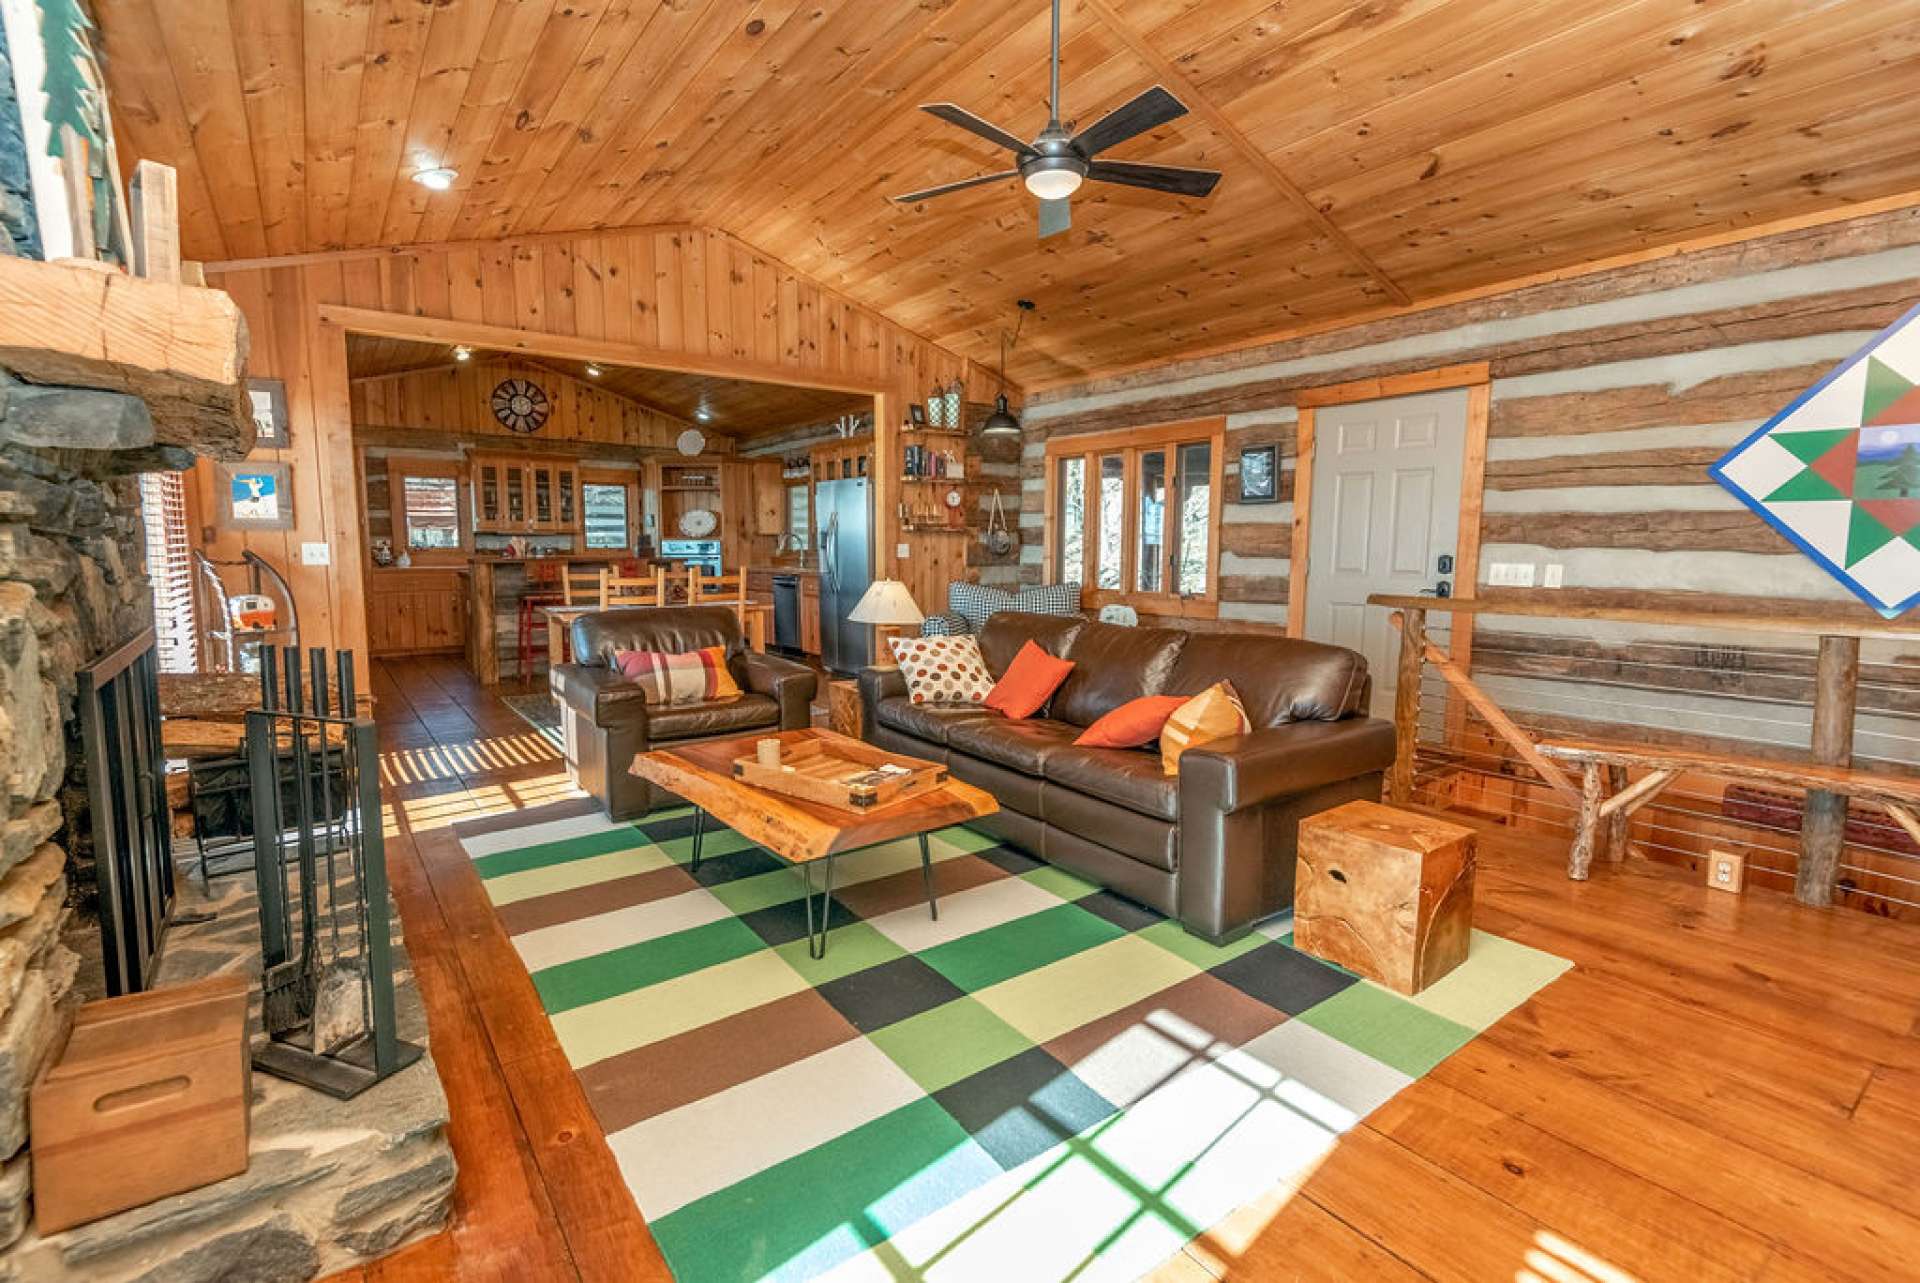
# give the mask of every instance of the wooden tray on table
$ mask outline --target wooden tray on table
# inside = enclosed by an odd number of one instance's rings
[[[744,784],[862,814],[936,790],[949,782],[946,767],[901,756],[838,737],[832,744],[816,740],[782,744],[782,760],[779,766],[764,766],[754,754],[735,758],[732,763],[732,776]]]

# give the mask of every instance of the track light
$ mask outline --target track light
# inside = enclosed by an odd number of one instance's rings
[[[602,375],[602,369],[596,363],[588,362],[583,369],[588,378],[599,379]]]
[[[453,346],[452,355],[454,360],[462,363],[470,361],[472,354],[472,349],[465,344]]]

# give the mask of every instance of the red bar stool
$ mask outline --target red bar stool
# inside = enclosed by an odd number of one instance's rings
[[[557,560],[547,561],[532,559],[525,563],[526,583],[519,603],[517,623],[516,676],[523,679],[531,676],[535,635],[544,637],[545,627],[536,628],[539,608],[566,604],[562,577],[563,563]]]

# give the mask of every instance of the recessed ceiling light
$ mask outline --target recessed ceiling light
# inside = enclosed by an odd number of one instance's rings
[[[711,420],[712,416],[711,412],[703,406],[695,410],[695,418],[701,422],[707,422]]]
[[[584,366],[586,375],[590,378],[600,378],[602,374],[601,367],[594,363],[590,362]]]
[[[452,350],[452,357],[459,362],[468,362],[472,356],[471,348],[463,344],[455,346]]]
[[[449,190],[458,176],[456,170],[445,167],[433,167],[419,170],[412,175],[413,181],[431,190],[438,191]]]

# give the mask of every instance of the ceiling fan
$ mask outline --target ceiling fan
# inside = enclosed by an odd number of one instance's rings
[[[951,102],[924,104],[921,110],[1014,152],[1015,168],[896,196],[897,203],[911,203],[978,186],[1018,178],[1040,201],[1039,236],[1043,239],[1070,228],[1069,196],[1087,179],[1205,198],[1222,176],[1215,170],[1099,159],[1101,152],[1186,114],[1188,109],[1162,85],[1148,89],[1080,132],[1072,134],[1060,119],[1060,0],[1053,0],[1049,121],[1033,143],[1022,142],[1018,137]]]

